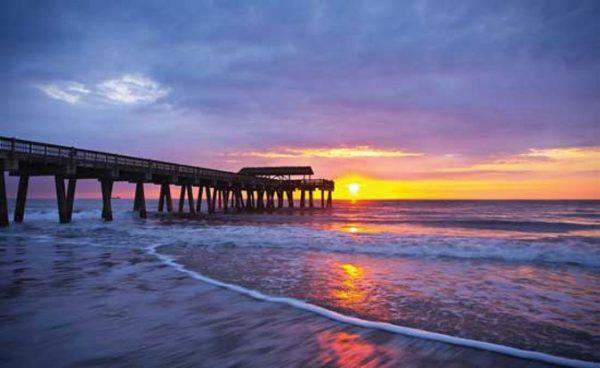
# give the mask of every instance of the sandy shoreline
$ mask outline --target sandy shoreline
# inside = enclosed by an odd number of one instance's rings
[[[153,366],[282,366],[430,366],[545,366],[539,363],[516,359],[497,354],[432,342],[346,325],[288,307],[254,300],[198,281],[178,272],[141,250],[67,245],[44,246],[23,244],[19,241],[12,245],[4,241],[0,247],[0,319],[0,363],[6,366],[122,366],[136,365]]]

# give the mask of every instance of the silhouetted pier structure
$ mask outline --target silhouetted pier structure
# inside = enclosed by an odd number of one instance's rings
[[[102,218],[106,221],[112,221],[111,199],[114,182],[127,182],[136,184],[133,208],[144,219],[147,215],[144,184],[160,185],[158,212],[174,212],[170,185],[180,186],[177,212],[183,213],[187,203],[187,213],[198,214],[203,211],[202,204],[206,204],[206,213],[211,214],[216,212],[271,211],[285,207],[294,208],[294,191],[300,191],[300,208],[314,208],[313,193],[318,190],[321,194],[321,208],[331,208],[334,181],[322,179],[312,179],[313,172],[311,167],[262,167],[244,168],[237,173],[128,156],[5,137],[0,136],[0,217],[0,226],[8,226],[8,206],[4,172],[8,171],[10,176],[18,176],[19,180],[13,222],[22,222],[24,218],[29,181],[31,176],[54,176],[57,204],[60,224],[71,222],[77,179],[97,179],[100,183],[102,198]],[[308,205],[305,199],[308,193]]]

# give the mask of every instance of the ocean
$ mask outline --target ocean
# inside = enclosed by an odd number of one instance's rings
[[[131,211],[132,200],[113,200],[114,222],[106,223],[100,219],[101,203],[96,200],[76,200],[72,224],[58,225],[55,200],[28,200],[24,223],[0,230],[0,364],[7,366],[335,366],[343,367],[414,366],[600,366],[600,201],[335,201],[333,210],[282,211],[258,214],[219,214],[209,217],[170,216],[151,212],[145,221]],[[148,201],[148,209],[156,210],[156,201]]]

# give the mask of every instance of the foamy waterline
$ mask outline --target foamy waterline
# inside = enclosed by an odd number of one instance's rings
[[[579,237],[572,237],[560,240],[540,239],[532,240],[497,238],[493,237],[429,234],[425,235],[407,234],[398,234],[383,232],[364,236],[341,231],[324,230],[305,226],[281,224],[267,228],[259,225],[221,224],[212,228],[189,229],[181,229],[176,233],[168,231],[168,236],[186,242],[195,238],[196,231],[201,231],[203,241],[199,246],[217,247],[225,243],[234,242],[236,247],[286,249],[292,249],[349,254],[381,255],[387,257],[437,258],[487,260],[509,262],[527,262],[543,264],[573,265],[595,269],[600,269],[600,249],[596,243],[590,243]],[[30,209],[26,215],[26,222],[54,223],[58,217],[57,210],[51,209]],[[75,223],[85,220],[97,220],[97,226],[108,226],[101,221],[101,209],[76,210],[72,217]],[[115,221],[122,221],[137,217],[132,211],[114,211]],[[256,242],[254,235],[259,231],[266,235]],[[308,236],[312,237],[310,244],[304,241]]]
[[[220,281],[206,276],[186,268],[181,264],[175,261],[174,257],[162,254],[155,250],[161,245],[156,245],[146,248],[149,254],[155,256],[163,262],[179,271],[188,275],[197,280],[243,294],[258,300],[287,305],[325,317],[332,320],[361,327],[375,329],[397,334],[440,342],[502,354],[519,358],[572,367],[600,367],[600,363],[556,356],[544,353],[476,340],[452,336],[378,321],[374,321],[346,315],[294,298],[270,296],[259,291]]]

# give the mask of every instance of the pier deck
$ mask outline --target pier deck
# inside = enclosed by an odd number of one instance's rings
[[[293,193],[300,190],[300,208],[314,207],[313,194],[318,189],[321,193],[321,208],[331,208],[334,182],[330,180],[306,178],[294,179],[298,172],[306,172],[306,167],[259,168],[269,169],[280,174],[276,177],[261,175],[261,171],[241,169],[238,173],[116,154],[11,138],[0,136],[0,215],[0,226],[8,226],[8,208],[4,171],[19,178],[14,218],[14,222],[23,222],[29,181],[31,176],[54,176],[59,217],[61,223],[71,222],[77,179],[95,179],[99,180],[103,202],[102,218],[106,221],[112,221],[111,197],[114,182],[127,182],[136,184],[133,208],[144,219],[147,214],[144,190],[144,184],[160,185],[158,211],[173,211],[171,184],[180,187],[178,212],[184,212],[187,202],[187,211],[192,214],[201,214],[204,194],[207,213],[236,211],[273,210],[284,207],[286,202],[288,207],[294,207]],[[308,205],[305,201],[308,193]]]

